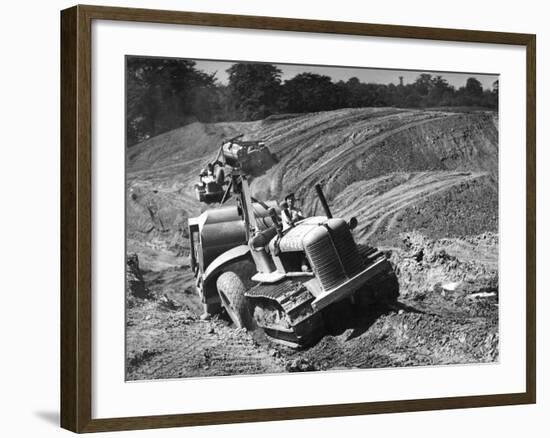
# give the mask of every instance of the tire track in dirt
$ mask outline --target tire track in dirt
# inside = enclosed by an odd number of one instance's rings
[[[348,142],[346,146],[341,148],[336,148],[337,152],[323,161],[316,167],[307,172],[303,176],[298,182],[298,184],[303,183],[313,175],[318,173],[327,167],[332,163],[336,161],[332,166],[341,166],[355,160],[358,154],[363,154],[371,147],[385,140],[389,137],[409,129],[415,128],[424,124],[441,120],[450,116],[446,115],[442,117],[429,118],[429,119],[408,123],[390,130],[386,130],[364,142],[356,143],[354,141]],[[344,163],[339,159],[344,158]]]
[[[459,184],[487,176],[488,172],[436,171],[411,174],[408,180],[385,192],[369,196],[358,196],[352,203],[346,202],[352,193],[364,193],[372,190],[373,181],[361,181],[353,184],[334,200],[334,204],[337,215],[345,218],[356,216],[359,220],[359,225],[356,234],[361,241],[365,241],[384,225],[389,229],[394,226],[399,213],[410,206],[420,203],[429,197],[437,194]]]
[[[202,321],[187,311],[179,310],[165,310],[157,304],[150,303],[131,309],[127,334],[128,355],[127,366],[127,380],[141,380],[161,377],[168,378],[246,374],[271,373],[285,371],[282,362],[270,353],[271,346],[267,345],[260,345],[255,341],[253,333],[231,327],[224,321],[217,319]]]
[[[263,138],[280,160],[276,166],[268,171],[264,177],[257,178],[253,184],[253,190],[266,195],[278,197],[288,188],[290,182],[293,187],[312,187],[319,179],[326,178],[326,173],[319,177],[312,178],[320,169],[318,163],[323,167],[331,167],[331,175],[335,166],[344,166],[355,160],[357,154],[349,153],[354,150],[361,153],[384,139],[405,129],[404,121],[408,121],[409,130],[417,124],[453,116],[447,113],[397,109],[347,109],[338,111],[313,114],[294,118],[290,122],[262,128],[257,134],[257,138]],[[330,166],[334,159],[334,165]]]

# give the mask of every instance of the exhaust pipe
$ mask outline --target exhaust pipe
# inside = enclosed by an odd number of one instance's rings
[[[326,217],[330,219],[333,217],[321,187],[320,184],[316,184],[315,187],[316,192],[318,197],[325,212]]]
[[[294,227],[294,222],[292,218],[292,216],[289,210],[288,205],[285,201],[281,205],[282,208],[285,215],[288,219],[288,224],[291,228]]]

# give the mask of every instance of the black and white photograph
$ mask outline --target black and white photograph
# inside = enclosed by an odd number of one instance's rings
[[[2,191],[2,353],[2,436],[51,438],[98,433],[100,437],[271,438],[355,436],[365,434],[404,438],[545,437],[550,409],[550,379],[540,378],[550,361],[544,290],[550,286],[550,201],[549,153],[543,148],[550,138],[550,89],[543,80],[550,75],[550,28],[543,2],[462,1],[453,8],[435,0],[380,2],[334,2],[187,0],[86,1],[6,2],[3,24],[3,149],[0,174]]]
[[[489,363],[499,362],[499,75],[473,72],[420,71],[341,66],[283,64],[229,60],[188,59],[127,55],[125,60],[126,110],[125,178],[126,246],[126,354],[125,375],[126,381],[301,372],[345,372],[349,370]]]

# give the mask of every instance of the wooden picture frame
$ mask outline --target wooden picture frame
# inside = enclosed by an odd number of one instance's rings
[[[61,12],[61,426],[75,432],[89,432],[280,420],[359,415],[536,403],[536,253],[535,240],[536,218],[536,159],[535,154],[536,122],[535,35],[527,34],[448,29],[281,18],[87,6],[76,6]],[[91,31],[93,20],[107,20],[288,31],[365,36],[486,43],[524,46],[526,50],[526,121],[527,190],[526,195],[526,337],[525,341],[526,391],[519,393],[325,405],[166,415],[92,419],[92,272],[91,268],[92,226],[92,159],[91,155],[92,109],[91,72],[92,68]]]

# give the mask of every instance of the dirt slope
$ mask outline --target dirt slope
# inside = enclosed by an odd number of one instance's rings
[[[435,363],[457,363],[494,360],[498,354],[498,238],[498,119],[494,113],[409,110],[390,108],[369,108],[284,116],[253,122],[206,124],[195,123],[148,140],[129,150],[127,161],[127,252],[138,254],[141,271],[153,298],[140,301],[128,311],[128,377],[133,379],[162,377],[273,372],[307,369],[332,369],[350,365],[361,367]],[[200,305],[193,293],[192,276],[188,268],[187,217],[198,214],[203,207],[194,199],[192,188],[198,179],[198,171],[214,156],[222,139],[242,133],[250,140],[263,139],[277,159],[277,164],[252,181],[252,191],[261,199],[281,199],[287,192],[296,191],[306,215],[321,212],[312,187],[321,182],[335,215],[359,218],[356,240],[389,250],[400,279],[403,309],[390,312],[374,310],[368,315],[351,315],[348,327],[337,327],[316,346],[305,352],[287,351],[264,341],[261,335],[235,332],[223,318],[199,322]],[[448,283],[461,285],[450,296],[441,287]]]

